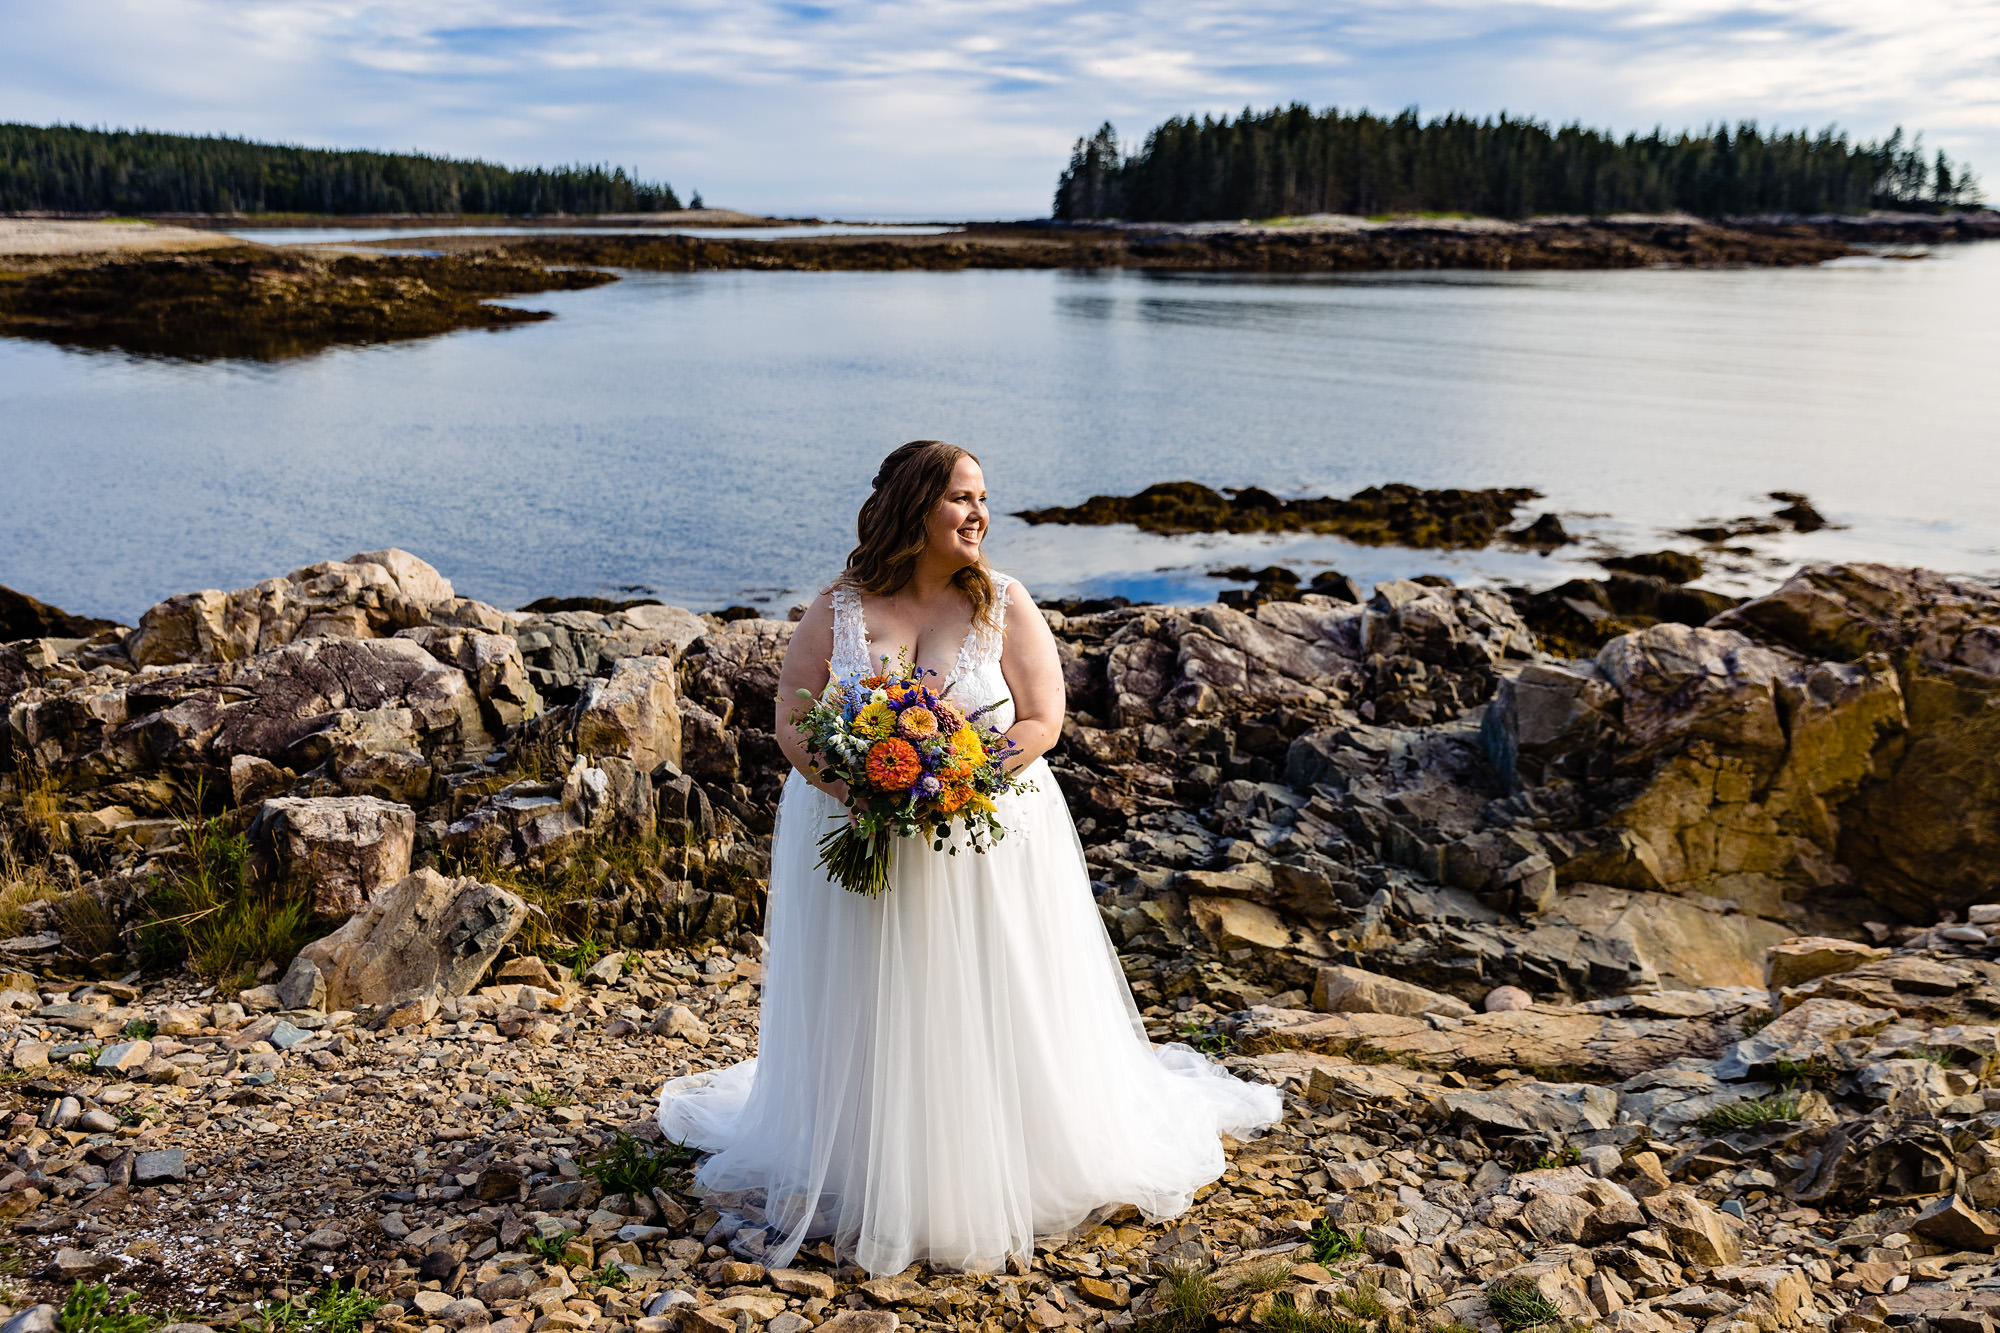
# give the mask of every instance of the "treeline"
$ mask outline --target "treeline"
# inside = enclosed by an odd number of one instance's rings
[[[0,212],[41,211],[115,214],[296,212],[318,214],[431,213],[539,214],[676,211],[683,206],[669,184],[644,182],[621,168],[581,165],[551,169],[516,170],[486,162],[409,154],[314,149],[231,138],[0,123]]]
[[[1940,210],[1978,203],[1977,181],[1940,151],[1931,160],[1918,137],[1906,142],[1901,128],[1881,143],[1852,143],[1838,130],[1765,134],[1752,122],[1695,133],[1615,136],[1573,124],[1559,128],[1509,116],[1480,120],[1454,113],[1422,122],[1414,108],[1392,117],[1296,105],[1235,118],[1174,118],[1151,131],[1139,151],[1123,156],[1112,124],[1077,142],[1055,192],[1054,217],[1171,221],[1271,217],[1323,212],[1364,215],[1433,212],[1502,216],[1682,211],[1704,216],[1774,213],[1859,213],[1874,208]]]

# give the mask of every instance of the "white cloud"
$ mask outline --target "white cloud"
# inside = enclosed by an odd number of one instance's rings
[[[1753,118],[1770,126],[1841,124],[1871,138],[1900,122],[2000,180],[2000,6],[1956,0],[1655,0],[1651,3],[1550,0],[1126,0],[1087,5],[1040,0],[864,0],[840,5],[749,0],[433,0],[421,6],[365,0],[241,4],[220,0],[0,0],[0,117],[215,131],[330,145],[413,147],[512,162],[614,160],[735,206],[788,212],[1012,216],[1042,213],[1071,139],[1111,117],[1129,140],[1172,113],[1223,113],[1281,102],[1532,114],[1625,130]]]

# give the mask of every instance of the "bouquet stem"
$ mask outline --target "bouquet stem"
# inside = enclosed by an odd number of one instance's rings
[[[885,832],[865,833],[852,825],[844,823],[819,840],[820,856],[817,864],[825,869],[833,880],[849,891],[872,897],[887,890],[891,837]]]

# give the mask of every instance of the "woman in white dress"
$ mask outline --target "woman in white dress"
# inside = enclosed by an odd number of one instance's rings
[[[940,441],[913,441],[888,456],[859,515],[859,541],[842,576],[812,603],[793,635],[779,685],[777,733],[791,763],[774,832],[758,1057],[730,1068],[673,1079],[663,1090],[658,1120],[665,1135],[712,1153],[696,1174],[712,1205],[765,1228],[767,1265],[787,1264],[808,1237],[830,1237],[839,1255],[880,1276],[919,1262],[976,1273],[1029,1257],[1035,1237],[1068,1232],[1115,1205],[1130,1203],[1153,1221],[1180,1213],[1225,1167],[1219,1134],[1242,1135],[1280,1119],[1277,1089],[1240,1081],[1183,1044],[1152,1048],[1099,915],[1070,815],[1042,755],[1060,738],[1065,694],[1053,635],[1020,583],[987,568],[981,549],[988,518],[983,476],[973,455]],[[922,837],[897,842],[887,891],[871,899],[840,888],[817,865],[819,838],[845,815],[843,789],[818,781],[792,721],[804,691],[902,654],[952,684],[950,698],[965,710],[1000,704],[988,718],[1019,747],[1013,764],[1033,788],[999,799],[1006,837],[986,851],[937,852]]]

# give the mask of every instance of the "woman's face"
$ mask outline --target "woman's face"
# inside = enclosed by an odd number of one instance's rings
[[[926,538],[929,551],[944,558],[956,569],[977,562],[988,522],[985,487],[981,467],[972,457],[958,459],[947,490],[926,521]]]

